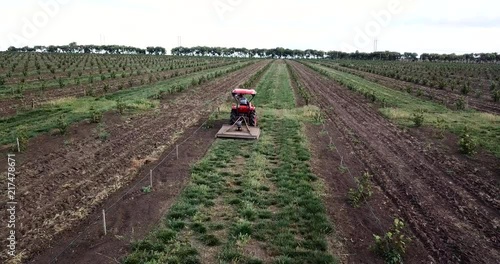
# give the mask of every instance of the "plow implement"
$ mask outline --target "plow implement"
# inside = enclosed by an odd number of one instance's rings
[[[216,135],[216,138],[224,138],[245,139],[258,139],[260,135],[260,129],[257,127],[248,126],[248,125],[244,117],[239,117],[237,121],[232,125],[223,125]],[[244,127],[243,123],[244,121]]]

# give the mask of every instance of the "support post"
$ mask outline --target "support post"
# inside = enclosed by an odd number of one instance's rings
[[[150,185],[152,189],[153,187],[153,170],[150,170]]]
[[[176,145],[176,158],[178,161],[179,157],[179,145]]]
[[[106,219],[105,210],[105,209],[102,210],[103,216],[103,224],[104,234],[107,235]]]
[[[20,150],[20,147],[19,138],[16,138],[17,144],[17,145],[18,152],[22,152]]]

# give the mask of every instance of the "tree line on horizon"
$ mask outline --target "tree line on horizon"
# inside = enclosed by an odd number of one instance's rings
[[[420,54],[412,52],[406,52],[402,53],[389,51],[380,51],[368,53],[364,52],[357,52],[327,51],[308,49],[304,50],[296,49],[291,49],[279,47],[271,49],[264,49],[256,48],[252,49],[242,48],[234,48],[197,46],[195,47],[176,47],[171,50],[171,54],[177,56],[201,56],[224,57],[268,58],[310,59],[343,59],[366,60],[384,60],[389,61],[404,60],[415,61],[419,60],[424,61],[474,62],[500,62],[500,54],[496,53],[470,53],[459,55],[453,53],[449,54],[426,53]],[[120,45],[78,45],[75,41],[67,45],[63,45],[57,46],[53,45],[16,48],[12,46],[7,49],[8,52],[31,52],[54,53],[71,53],[94,54],[135,54],[166,55],[166,49],[162,47],[158,47],[150,46],[145,49],[135,47]]]
[[[431,61],[446,61],[483,62],[500,62],[500,54],[496,53],[470,53],[461,55],[453,54],[447,54],[427,53],[419,54],[412,52],[406,52],[402,53],[389,51],[380,51],[368,53],[355,51],[350,53],[339,51],[325,51],[310,49],[303,50],[295,49],[289,49],[280,47],[271,49],[259,49],[212,47],[200,46],[194,47],[176,47],[171,50],[172,55],[183,56],[209,56],[228,57],[271,58],[306,59],[343,59],[366,60],[385,60],[389,61],[402,60],[409,60],[414,61],[418,60]]]
[[[7,49],[8,52],[31,52],[54,53],[71,53],[94,54],[139,54],[162,55],[166,55],[166,49],[162,47],[155,47],[151,46],[144,49],[129,46],[119,45],[79,45],[75,42],[73,42],[68,45],[64,45],[56,46],[57,45],[44,46],[40,45],[32,47],[24,46],[26,47],[18,48],[12,46]]]

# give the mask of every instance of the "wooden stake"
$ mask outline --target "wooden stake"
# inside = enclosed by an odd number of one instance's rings
[[[176,145],[176,158],[178,161],[179,155],[179,145]]]
[[[19,138],[16,138],[17,144],[17,145],[18,152],[22,152],[20,150],[20,147]]]
[[[150,187],[153,188],[153,170],[150,170]]]
[[[104,234],[107,235],[106,220],[105,210],[104,209],[102,210],[103,214],[103,222]]]

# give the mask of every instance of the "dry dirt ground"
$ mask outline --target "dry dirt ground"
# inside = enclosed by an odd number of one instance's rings
[[[143,177],[158,160],[197,125],[201,124],[216,107],[226,100],[228,92],[239,85],[267,64],[269,61],[262,61],[195,88],[174,96],[162,102],[159,111],[128,117],[111,114],[106,115],[100,128],[94,124],[83,122],[70,128],[67,136],[43,135],[30,141],[26,152],[17,156],[19,176],[17,178],[17,200],[19,204],[17,215],[18,249],[22,249],[28,257],[36,256],[31,262],[44,263],[61,252],[75,236],[84,231],[101,213],[101,209],[126,193],[131,185],[127,184]],[[77,260],[87,263],[104,263],[103,256],[94,253],[109,245],[99,243],[108,239],[113,239],[128,243],[130,235],[144,235],[150,228],[151,220],[158,219],[171,204],[188,176],[188,164],[202,155],[215,132],[199,130],[198,139],[204,139],[198,143],[197,138],[188,140],[181,148],[181,162],[175,166],[169,163],[161,164],[154,173],[159,190],[144,196],[137,189],[124,196],[124,200],[115,205],[107,215],[110,234],[96,243],[94,239],[102,234],[102,226],[98,225],[92,226],[86,231],[90,236],[82,234],[83,240],[68,252],[81,248],[81,254],[70,256],[60,263],[73,263]],[[99,139],[99,130],[103,130],[110,135],[104,140]],[[104,251],[121,254],[118,247]],[[2,225],[1,234],[5,235],[7,231]],[[6,210],[2,210],[0,217],[4,218]],[[5,171],[6,164],[2,164],[0,170]],[[2,156],[9,151],[3,148]],[[160,202],[151,203],[158,198]],[[189,151],[183,152],[185,146]],[[141,187],[149,184],[145,182]]]
[[[389,228],[394,217],[400,217],[407,223],[414,238],[408,250],[407,263],[496,263],[500,259],[499,242],[500,204],[498,187],[500,171],[498,159],[490,156],[483,159],[470,159],[461,157],[451,149],[440,149],[423,139],[432,137],[424,131],[418,133],[405,131],[383,118],[374,107],[364,99],[297,62],[290,62],[306,88],[314,95],[314,103],[320,106],[325,114],[324,127],[309,127],[308,133],[313,143],[314,168],[326,181],[332,195],[326,199],[330,214],[344,240],[345,252],[348,263],[371,263],[374,259],[366,249],[373,243],[372,234],[381,234]],[[376,188],[375,196],[368,204],[359,209],[352,209],[346,201],[348,187],[354,187],[353,177],[359,177],[365,171],[369,171],[374,177]]]

